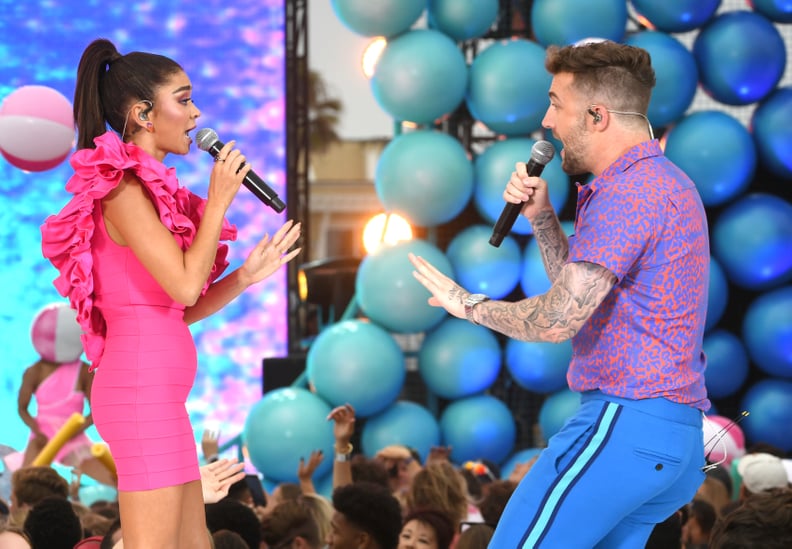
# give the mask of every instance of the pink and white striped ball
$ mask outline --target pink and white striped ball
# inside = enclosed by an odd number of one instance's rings
[[[27,171],[38,172],[48,170],[60,164],[68,155],[74,143],[74,126],[71,102],[57,90],[44,86],[31,85],[20,87],[5,97],[0,107],[0,152],[7,161],[16,167]]]
[[[733,459],[741,457],[745,454],[745,437],[742,429],[729,418],[717,415],[707,415],[703,423],[703,438],[705,446],[705,452],[710,463],[720,463],[728,470]]]
[[[80,337],[82,331],[76,319],[76,313],[67,303],[54,303],[45,306],[35,315],[31,328],[31,337],[34,347],[42,359],[57,363],[64,363],[73,361],[79,358],[84,350]]]

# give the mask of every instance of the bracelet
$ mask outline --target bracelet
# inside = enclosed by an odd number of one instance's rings
[[[340,453],[336,448],[335,455],[335,460],[338,462],[347,462],[351,460],[351,456],[353,449],[353,445],[349,442],[345,451]]]

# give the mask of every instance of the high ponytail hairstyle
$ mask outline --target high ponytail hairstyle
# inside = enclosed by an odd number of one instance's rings
[[[151,109],[157,89],[167,81],[170,76],[183,70],[179,64],[169,58],[156,54],[137,52],[121,55],[113,43],[106,39],[96,39],[85,48],[79,63],[73,105],[75,123],[78,131],[77,149],[94,148],[94,139],[106,132],[108,126],[122,136],[130,109],[136,102],[148,101]],[[127,135],[137,130],[138,126],[133,124],[125,130]]]

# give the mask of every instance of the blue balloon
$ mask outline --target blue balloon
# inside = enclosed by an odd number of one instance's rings
[[[402,350],[391,334],[380,327],[364,320],[354,319],[338,322],[321,331],[309,348],[306,361],[306,374],[317,393],[332,406],[351,404],[359,417],[366,417],[380,412],[396,400],[403,387],[405,376],[405,360]]]
[[[535,238],[532,238],[527,244],[524,252],[522,273],[520,285],[525,296],[529,297],[543,294],[550,289],[551,284],[546,272],[544,264],[541,256],[541,252]],[[574,234],[574,223],[570,221],[562,221],[561,226],[567,236]]]
[[[788,0],[751,0],[750,3],[755,11],[763,15],[773,21],[780,23],[792,23],[792,3]]]
[[[440,426],[444,444],[451,447],[450,459],[456,464],[471,460],[487,459],[499,464],[512,452],[516,438],[516,424],[508,407],[501,401],[491,395],[479,395],[453,401],[446,408],[441,415]]]
[[[425,259],[445,275],[454,278],[454,271],[449,261],[437,247],[424,240],[416,239],[388,246],[382,246],[364,258],[358,269],[356,277],[356,298],[361,309],[370,319],[390,331],[402,333],[415,333],[427,330],[438,324],[447,314],[443,308],[430,306],[428,302],[430,294],[413,276],[413,267],[408,258],[410,252]]]
[[[710,274],[708,292],[708,306],[705,327],[706,331],[717,325],[724,313],[728,302],[729,290],[727,278],[720,265],[714,257],[710,257]]]
[[[515,39],[510,41],[493,43],[474,58],[470,68],[469,88],[466,102],[472,116],[483,123],[494,132],[510,136],[527,135],[539,129],[543,118],[549,104],[547,94],[552,78],[544,68],[545,50],[536,43],[521,39]],[[522,160],[527,161],[529,156]]]
[[[375,189],[380,200],[387,211],[401,214],[418,226],[429,227],[450,221],[462,212],[472,196],[474,187],[473,166],[459,140],[445,133],[433,131],[414,131],[397,136],[385,147],[378,161],[375,176]]]
[[[566,422],[580,408],[580,394],[566,389],[561,390],[547,397],[540,407],[538,421],[542,435],[546,441],[548,440],[560,430]]]
[[[705,373],[705,382],[709,398],[724,398],[732,395],[740,389],[747,378],[749,370],[748,355],[741,340],[733,334],[724,330],[714,330],[706,335],[703,344],[703,348],[708,361]]]
[[[488,244],[492,233],[492,227],[483,225],[474,225],[465,229],[454,237],[449,244],[446,254],[457,276],[457,281],[461,286],[474,293],[484,293],[495,299],[503,298],[514,290],[520,278],[521,266],[521,251],[518,244],[513,238],[507,236],[498,248]]]
[[[118,498],[118,493],[116,489],[110,486],[98,483],[86,486],[81,486],[78,491],[79,497],[79,501],[82,505],[89,506],[100,501],[112,502],[116,502]]]
[[[475,395],[488,389],[496,380],[501,368],[501,350],[498,340],[489,329],[460,319],[449,317],[427,335],[418,354],[419,371],[429,390],[438,396],[448,399],[455,399]]]
[[[714,254],[731,282],[746,289],[761,290],[778,286],[792,279],[792,205],[779,197],[763,193],[753,193],[728,206],[719,216],[714,224],[712,241]]]
[[[538,42],[544,46],[552,45],[568,45],[593,37],[621,42],[625,34],[628,16],[626,2],[622,0],[534,0],[531,9],[531,25]]]
[[[536,342],[527,342],[510,339],[506,346],[506,366],[517,384],[530,391],[544,394],[558,391],[566,387],[566,373],[573,354],[571,340],[560,343]]]
[[[485,220],[491,223],[498,219],[504,207],[503,192],[517,162],[528,162],[531,157],[531,150],[536,141],[529,138],[512,138],[493,142],[474,160],[474,175],[475,181],[473,199],[477,210]],[[566,203],[570,189],[569,178],[561,167],[560,155],[556,154],[543,170],[542,176],[547,182],[550,201],[556,212],[560,211]],[[523,216],[519,216],[511,231],[516,234],[531,234],[531,225]]]
[[[375,2],[368,0],[331,0],[332,8],[341,22],[352,31],[363,36],[381,36],[390,37],[401,33],[409,29],[421,15],[426,7],[428,0],[379,0]]]
[[[540,454],[542,450],[539,448],[528,448],[517,451],[513,454],[505,461],[501,467],[501,471],[500,478],[504,480],[508,479],[511,474],[514,470],[517,464],[524,463],[529,461]]]
[[[327,456],[332,456],[334,441],[332,424],[326,419],[331,410],[330,406],[320,397],[303,388],[279,388],[269,392],[251,408],[243,428],[243,439],[248,449],[250,459],[258,471],[264,472],[269,479],[281,482],[297,482],[297,471],[300,458],[307,458],[315,450],[320,450]],[[329,460],[325,460],[316,468],[316,476],[320,477],[330,471],[333,463]]]
[[[389,42],[378,61],[370,82],[376,102],[390,115],[397,120],[419,123],[430,123],[454,110],[463,100],[467,88],[468,70],[464,56],[454,41],[440,32],[431,30],[415,30],[400,35]]]
[[[765,167],[776,175],[786,179],[792,179],[792,125],[788,124],[792,117],[792,87],[784,87],[776,90],[757,107],[752,116],[751,124],[756,145],[758,149],[760,161]]]
[[[641,32],[628,37],[624,43],[645,49],[650,55],[656,78],[656,85],[653,90],[648,110],[648,116],[653,126],[664,127],[682,117],[692,102],[698,86],[698,71],[695,60],[689,50],[675,38],[661,32]]]
[[[331,471],[329,474],[325,474],[324,476],[313,479],[315,489],[317,494],[326,498],[328,498],[328,500],[332,500],[332,494],[334,489],[333,482],[333,475]]]
[[[499,0],[477,0],[473,2],[461,2],[457,0],[429,0],[428,17],[430,27],[438,29],[457,41],[463,41],[483,36],[497,20],[499,9]]]
[[[744,105],[763,99],[775,88],[783,75],[786,63],[786,46],[778,29],[764,17],[756,13],[745,11],[734,11],[719,15],[702,29],[694,42],[693,53],[699,67],[701,84],[705,91],[717,101],[730,105]]]
[[[726,113],[711,110],[696,112],[684,118],[670,129],[666,137],[665,150],[666,156],[684,171],[694,181],[705,206],[715,206],[724,204],[739,195],[748,188],[755,172],[757,160],[756,150],[752,137],[740,122]]]
[[[658,30],[669,33],[676,33],[689,31],[700,27],[713,17],[722,0],[675,0],[671,2],[660,2],[656,0],[630,0],[640,18],[647,20],[650,25]]]
[[[792,431],[789,427],[792,423],[792,382],[781,380],[767,379],[758,382],[747,391],[741,403],[742,409],[747,410],[750,414],[742,423],[746,438],[750,441],[749,445],[762,442],[776,446],[786,452],[792,451]]]
[[[432,447],[439,446],[441,442],[441,434],[440,427],[435,417],[425,408],[417,403],[402,400],[396,402],[381,413],[367,419],[361,431],[361,442],[363,453],[372,458],[378,451],[387,446],[397,444],[406,446],[415,449],[421,457],[422,463],[427,458]]]
[[[785,378],[792,378],[792,286],[787,286],[761,295],[750,304],[743,321],[743,337],[751,357],[759,368],[770,375]]]

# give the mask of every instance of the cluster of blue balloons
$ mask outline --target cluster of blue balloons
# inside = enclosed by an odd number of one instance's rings
[[[502,191],[516,161],[526,161],[546,108],[550,77],[544,70],[545,47],[596,39],[622,41],[648,50],[658,79],[647,114],[654,127],[667,129],[662,141],[667,155],[691,176],[711,214],[712,251],[709,296],[704,346],[708,359],[706,384],[712,399],[741,397],[740,405],[752,413],[742,424],[749,441],[764,441],[792,451],[792,348],[792,207],[782,196],[750,189],[759,172],[789,186],[792,172],[792,88],[777,87],[787,63],[785,43],[775,23],[792,23],[791,3],[753,0],[752,9],[718,14],[719,0],[534,0],[530,16],[535,41],[520,39],[486,42],[472,61],[464,58],[458,43],[483,37],[499,18],[498,0],[331,0],[336,15],[351,31],[364,36],[384,36],[389,41],[370,81],[377,103],[396,120],[414,122],[428,127],[396,136],[385,149],[376,170],[375,188],[385,210],[403,214],[417,226],[432,227],[454,219],[472,202],[484,223],[461,230],[443,251],[426,240],[415,240],[380,249],[363,259],[356,279],[356,300],[366,319],[343,321],[322,331],[309,351],[306,373],[314,391],[286,388],[268,393],[251,412],[244,431],[254,464],[278,480],[293,480],[295,460],[318,448],[331,453],[332,428],[325,418],[333,406],[350,401],[364,420],[361,449],[370,456],[389,443],[412,446],[425,458],[435,444],[451,445],[454,462],[484,458],[503,464],[504,476],[517,463],[538,453],[535,447],[514,452],[517,425],[505,404],[487,393],[505,369],[513,381],[529,392],[546,395],[536,420],[545,439],[557,432],[579,404],[578,396],[567,389],[565,374],[572,346],[510,341],[503,346],[491,331],[448,316],[427,303],[429,295],[413,276],[407,253],[420,254],[469,290],[500,298],[519,290],[526,295],[538,295],[550,288],[534,240],[521,248],[519,236],[530,234],[530,226],[522,219],[498,249],[487,244],[492,224],[503,208]],[[398,334],[424,334],[415,360],[430,393],[451,401],[438,417],[421,404],[400,400],[407,357],[397,342]],[[454,138],[430,127],[462,106],[500,138],[473,156]],[[688,112],[699,84],[715,101],[727,105],[756,104],[748,128],[726,111]],[[560,212],[569,200],[570,184],[557,157],[544,170],[554,208]],[[737,330],[722,327],[734,287],[755,293]],[[627,21],[631,10],[648,29],[627,36]],[[691,50],[672,34],[698,30]],[[765,377],[746,388],[753,364]],[[427,28],[413,28],[424,14]],[[572,222],[563,222],[568,235],[575,231]]]

